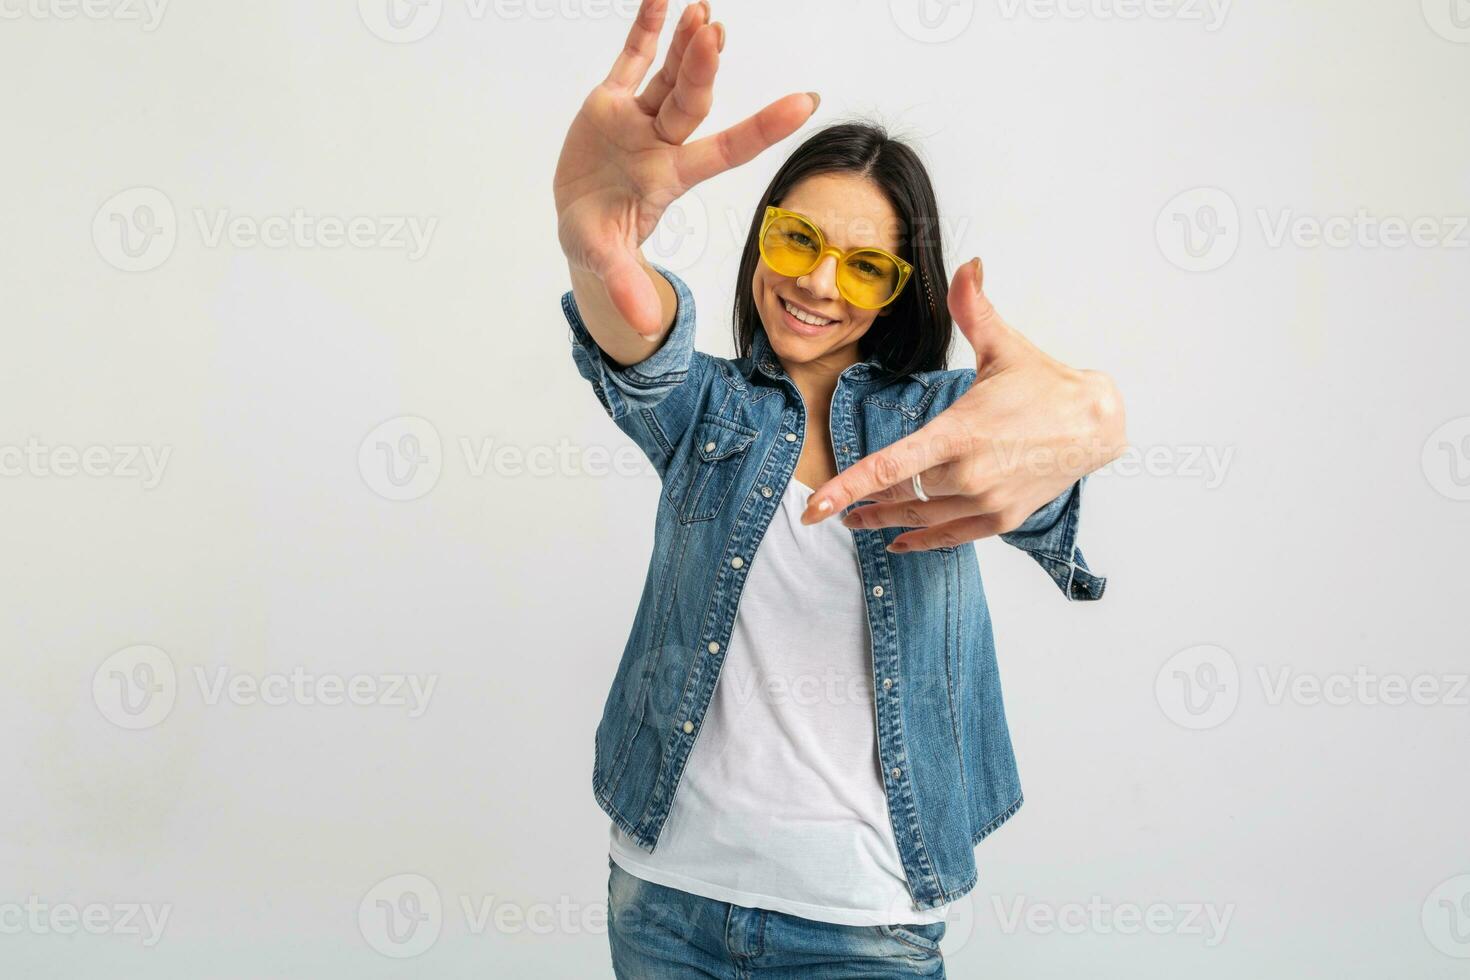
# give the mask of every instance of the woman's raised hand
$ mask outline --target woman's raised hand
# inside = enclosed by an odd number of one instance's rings
[[[685,144],[712,107],[714,82],[726,36],[723,24],[710,23],[708,1],[685,8],[663,66],[641,93],[634,95],[654,59],[669,0],[643,0],[625,45],[606,79],[589,94],[567,133],[554,179],[560,243],[573,271],[583,270],[601,281],[616,312],[641,336],[656,337],[664,327],[659,297],[639,251],[670,203],[700,182],[746,162],[797,130],[815,111],[819,98],[812,92],[786,96],[730,128]]]

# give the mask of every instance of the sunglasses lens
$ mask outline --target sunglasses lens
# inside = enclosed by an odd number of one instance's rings
[[[803,220],[790,216],[780,216],[770,223],[761,242],[761,252],[766,261],[776,273],[785,276],[803,276],[812,269],[820,253],[820,238],[815,228]]]
[[[850,255],[839,269],[838,283],[841,290],[854,305],[870,309],[883,306],[896,294],[901,278],[901,270],[892,257],[881,252],[863,250]]]

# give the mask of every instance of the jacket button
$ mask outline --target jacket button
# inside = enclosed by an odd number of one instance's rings
[[[710,441],[705,444],[704,449],[705,452],[712,452],[716,449],[716,444],[712,441]]]
[[[795,433],[788,432],[785,437],[787,442],[796,442],[798,437]]]
[[[693,733],[694,727],[692,721],[686,720],[683,724],[682,728],[685,733]]]
[[[890,774],[894,779],[898,779],[901,775],[901,771],[899,767],[895,767],[890,770]]]
[[[720,649],[720,644],[715,641],[710,641],[707,646],[708,652],[712,654],[718,653]]]
[[[884,678],[882,682],[882,686],[885,690],[889,689],[893,686],[893,682],[891,678]]]
[[[885,589],[880,585],[876,586],[872,589],[872,594],[876,597],[883,597]]]
[[[764,498],[769,498],[773,496],[773,492],[771,488],[767,486],[761,488],[760,492]]]
[[[731,559],[731,566],[736,569],[739,569],[743,567],[744,563],[743,559],[738,556]]]

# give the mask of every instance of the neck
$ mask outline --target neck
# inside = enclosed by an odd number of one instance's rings
[[[829,352],[811,361],[793,364],[782,363],[786,372],[798,389],[806,406],[809,420],[819,421],[825,427],[831,399],[842,371],[860,360],[857,343],[853,343],[843,348]]]

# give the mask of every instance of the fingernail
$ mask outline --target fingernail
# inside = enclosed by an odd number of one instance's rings
[[[708,0],[701,0],[700,6],[702,6],[704,10],[706,24],[708,23],[712,13]]]
[[[974,268],[974,278],[976,292],[982,291],[982,286],[983,268],[981,263],[981,259],[977,256],[970,261]]]
[[[889,544],[886,550],[892,553],[901,553],[907,551],[909,547],[907,543],[902,541],[896,541]]]
[[[726,35],[725,26],[717,21],[714,25],[717,31],[717,50],[722,52],[725,46]]]
[[[819,108],[821,101],[821,97],[819,93],[815,92],[808,92],[809,97],[812,99],[813,105],[813,113]]]
[[[832,505],[830,501],[823,499],[808,506],[802,517],[803,524],[813,524],[823,519],[832,511]]]
[[[841,519],[841,523],[848,528],[856,528],[861,527],[862,522],[862,518],[854,512],[851,512]]]

